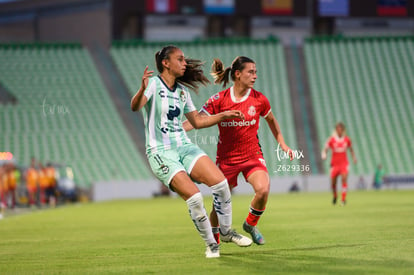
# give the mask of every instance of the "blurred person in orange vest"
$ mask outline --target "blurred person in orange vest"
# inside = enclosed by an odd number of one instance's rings
[[[34,158],[32,156],[31,165],[27,170],[26,173],[26,186],[28,193],[29,205],[33,207],[35,205],[37,192],[38,188],[38,172],[36,169],[36,162]]]
[[[39,188],[39,198],[41,205],[42,205],[46,204],[47,200],[46,195],[46,189],[47,189],[49,185],[49,181],[47,175],[47,167],[43,166],[41,162],[39,160],[38,167],[38,174],[39,180],[38,178]]]
[[[55,207],[56,205],[56,190],[55,192],[56,182],[55,169],[50,162],[48,163],[47,164],[45,170],[46,177],[47,179],[48,185],[45,191],[46,191],[46,197],[49,203],[50,207]]]
[[[5,186],[4,182],[5,176],[4,178],[5,172],[5,168],[3,164],[1,167],[0,165],[0,218],[1,220],[4,216],[5,208],[6,208],[5,197]]]
[[[6,197],[6,202],[9,197],[11,197],[11,208],[14,209],[16,204],[16,193],[17,183],[19,182],[20,178],[20,174],[18,170],[14,164],[10,163],[6,165],[7,169],[6,174],[7,190]]]

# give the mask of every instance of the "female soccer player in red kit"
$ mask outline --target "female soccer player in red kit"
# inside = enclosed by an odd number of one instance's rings
[[[200,113],[209,116],[228,110],[239,110],[244,113],[245,119],[229,119],[218,123],[219,131],[219,143],[218,141],[216,163],[227,179],[231,189],[237,186],[237,178],[239,173],[243,173],[244,177],[253,187],[255,195],[251,203],[249,213],[243,225],[243,229],[251,235],[254,242],[260,245],[264,244],[265,240],[256,226],[265,209],[270,188],[270,181],[266,165],[258,138],[258,132],[260,117],[264,117],[268,124],[275,138],[285,152],[289,153],[291,159],[293,159],[293,153],[285,142],[278,123],[272,112],[268,99],[261,93],[253,89],[257,76],[256,64],[251,58],[240,56],[233,61],[231,66],[225,69],[223,64],[219,59],[215,59],[212,68],[212,73],[216,84],[222,84],[224,88],[229,82],[230,76],[235,85],[212,96],[204,105]],[[213,207],[210,217],[213,232],[217,240],[219,240],[219,226],[216,212]],[[185,123],[185,127],[188,131],[192,127]]]
[[[331,169],[331,186],[333,193],[333,204],[336,204],[337,200],[337,194],[336,185],[337,179],[340,175],[342,178],[342,196],[341,201],[342,205],[346,205],[347,185],[347,180],[349,168],[349,164],[347,156],[347,150],[349,149],[351,153],[354,164],[357,161],[353,150],[351,141],[349,137],[345,134],[345,126],[342,122],[336,123],[336,125],[334,134],[328,139],[322,152],[322,159],[325,160],[327,156],[327,152],[330,148],[332,150]]]

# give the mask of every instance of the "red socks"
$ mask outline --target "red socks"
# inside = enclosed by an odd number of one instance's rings
[[[249,213],[247,219],[246,217],[246,222],[250,225],[252,226],[256,226],[261,216],[265,210],[266,209],[259,210],[255,209],[252,207],[250,207]],[[218,245],[219,243],[220,245],[220,234],[219,227],[212,227],[212,229],[213,235]]]
[[[252,207],[250,207],[249,213],[247,219],[246,217],[246,222],[250,225],[252,226],[256,226],[261,216],[265,210],[266,209],[259,210],[255,209]]]
[[[342,200],[343,202],[346,201],[347,189],[347,183],[343,183],[342,186]]]
[[[219,227],[212,227],[212,231],[215,241],[216,239],[217,244],[220,244],[220,234]]]
[[[333,196],[336,200],[337,196],[336,184],[332,184],[331,189],[332,187]]]

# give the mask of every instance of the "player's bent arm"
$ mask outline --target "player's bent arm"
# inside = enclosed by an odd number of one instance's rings
[[[280,127],[278,122],[274,116],[272,112],[270,112],[265,118],[273,135],[277,141],[280,145],[282,150],[286,152],[292,153],[292,150],[286,144],[284,140],[284,138],[281,132]],[[291,158],[292,160],[292,155]]]
[[[327,156],[327,154],[328,148],[327,143],[321,152],[321,158],[322,160],[326,160]]]
[[[198,129],[210,127],[216,124],[217,124],[223,120],[228,119],[238,118],[244,120],[244,116],[241,111],[235,110],[231,110],[229,111],[221,112],[221,113],[209,116],[205,115],[206,114],[201,114],[196,111],[190,112],[186,114],[186,116],[188,120],[191,124],[193,128]]]
[[[149,80],[149,79],[152,75],[153,71],[148,71],[148,66],[146,66],[146,67],[143,74],[141,82],[141,86],[137,93],[132,97],[131,102],[131,110],[135,112],[135,111],[139,111],[147,102],[147,97],[143,95],[147,87]]]
[[[357,161],[352,145],[351,147],[349,147],[351,153],[352,159],[353,157],[353,161],[356,165]]]
[[[131,102],[131,109],[133,112],[141,110],[143,106],[147,103],[147,98],[144,94],[145,89],[141,89],[143,88],[141,87],[136,94],[132,97]]]

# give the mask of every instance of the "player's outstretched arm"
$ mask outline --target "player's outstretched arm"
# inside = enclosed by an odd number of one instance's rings
[[[193,130],[194,128],[193,126],[188,119],[184,121],[183,120],[182,126],[183,124],[183,129],[187,132]],[[209,116],[203,111],[199,111],[199,115],[204,116]]]
[[[244,116],[242,112],[238,110],[231,110],[223,112],[214,115],[208,116],[204,114],[201,114],[196,111],[190,112],[185,115],[193,128],[198,129],[210,127],[216,124],[217,124],[223,120],[236,118],[244,120]],[[187,127],[184,125],[183,123],[183,127]]]
[[[184,120],[186,121],[183,121],[182,125],[184,130],[187,132],[193,130],[194,128],[188,120]]]
[[[278,122],[274,116],[272,112],[270,112],[265,118],[268,124],[270,129],[276,140],[280,145],[281,149],[289,154],[290,158],[290,160],[293,160],[293,153],[291,149],[286,144],[284,140],[284,138],[281,132],[280,127]]]
[[[144,95],[144,93],[147,87],[149,80],[149,79],[154,71],[148,71],[148,66],[146,66],[143,74],[141,82],[141,86],[137,93],[132,97],[131,102],[131,109],[133,112],[138,111],[147,103],[147,99]]]

